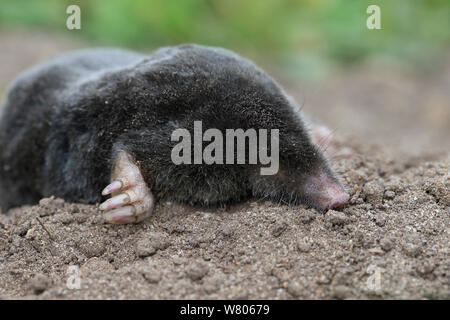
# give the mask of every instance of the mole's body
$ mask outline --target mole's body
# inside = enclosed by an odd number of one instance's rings
[[[108,210],[107,220],[118,223],[139,221],[151,211],[154,198],[203,205],[225,204],[253,196],[308,204],[319,208],[336,207],[345,203],[349,198],[333,175],[320,152],[310,141],[296,106],[272,79],[250,62],[224,49],[187,45],[161,49],[149,56],[120,50],[84,50],[55,59],[24,74],[12,85],[0,114],[0,205],[3,211],[15,206],[36,203],[40,198],[54,195],[68,201],[94,203],[102,199],[101,189],[111,183],[102,193],[114,195],[100,207]],[[203,128],[232,129],[279,129],[279,172],[274,175],[260,175],[260,165],[192,164],[175,165],[171,158],[172,149],[177,143],[170,140],[175,129],[185,128],[192,133],[195,121],[202,121]]]

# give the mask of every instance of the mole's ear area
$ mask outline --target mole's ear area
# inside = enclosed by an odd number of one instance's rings
[[[106,211],[104,216],[106,221],[110,223],[117,224],[133,223],[142,221],[151,214],[154,204],[154,197],[143,178],[140,170],[133,158],[128,152],[119,149],[116,153],[111,178],[111,182],[102,192],[103,196],[111,194],[113,196],[100,205],[100,209]]]
[[[350,148],[346,147],[336,147],[336,144],[333,138],[333,132],[326,126],[317,122],[312,121],[307,118],[306,122],[310,130],[310,137],[313,144],[317,146],[323,153],[325,157],[329,159],[344,158],[350,158],[353,156],[353,152]]]

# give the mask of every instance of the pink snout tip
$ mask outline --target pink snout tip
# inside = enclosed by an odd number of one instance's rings
[[[334,209],[342,207],[349,201],[349,196],[347,193],[343,192],[341,193],[335,196],[335,197],[331,199],[328,209]]]
[[[348,202],[350,197],[341,184],[331,177],[322,172],[310,177],[309,181],[305,184],[305,189],[307,196],[309,196],[311,201],[319,208],[326,209],[336,209],[344,206]]]

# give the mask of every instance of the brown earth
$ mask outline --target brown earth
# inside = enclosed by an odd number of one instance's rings
[[[14,209],[5,215],[0,215],[0,298],[61,299],[128,299],[132,298],[221,299],[379,299],[450,299],[449,233],[450,229],[450,158],[449,147],[450,125],[449,68],[444,67],[425,77],[403,69],[383,68],[364,65],[352,70],[338,71],[320,83],[320,89],[310,92],[315,85],[304,84],[289,87],[289,92],[305,102],[305,110],[338,130],[336,146],[350,147],[355,155],[349,159],[334,159],[332,163],[351,195],[350,203],[341,211],[322,212],[302,206],[292,207],[254,199],[225,210],[209,210],[167,203],[159,203],[151,218],[138,225],[115,226],[104,223],[97,206],[65,203],[62,199],[42,199],[39,205]],[[4,88],[23,68],[55,54],[80,45],[55,40],[53,36],[0,32],[0,59],[8,71],[1,74],[0,88]],[[70,287],[74,265],[81,275],[80,290]],[[300,95],[295,91],[297,87],[307,88]]]

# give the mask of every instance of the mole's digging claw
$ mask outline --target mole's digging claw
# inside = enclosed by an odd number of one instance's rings
[[[118,180],[115,180],[102,190],[102,195],[106,196],[106,195],[110,194],[119,190],[123,187],[123,185],[122,181]]]
[[[100,210],[106,210],[104,217],[107,222],[115,224],[121,224],[139,222],[143,220],[150,215],[153,208],[154,201],[154,197],[143,178],[138,168],[129,154],[123,151],[120,151],[115,164],[112,175],[113,182],[106,187],[102,192],[103,195],[112,194],[112,197],[104,202],[99,206]]]
[[[99,206],[100,210],[106,210],[115,208],[131,202],[131,199],[128,193],[122,193],[109,199],[104,202]]]
[[[107,212],[104,216],[105,220],[110,223],[117,224],[131,223],[136,221],[136,209],[133,205],[129,205]]]

